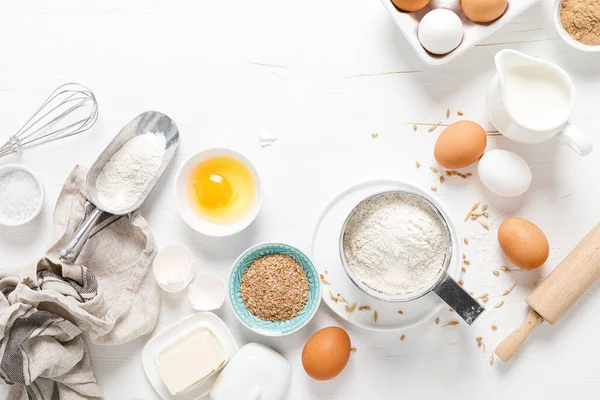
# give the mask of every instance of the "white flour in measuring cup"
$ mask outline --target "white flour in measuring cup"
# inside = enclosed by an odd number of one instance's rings
[[[448,240],[442,221],[427,204],[412,195],[401,193],[391,193],[377,196],[363,203],[349,220],[343,237],[343,249],[348,267],[356,277],[369,287],[385,294],[396,295],[407,294],[418,290],[431,283],[442,267],[447,252]]]

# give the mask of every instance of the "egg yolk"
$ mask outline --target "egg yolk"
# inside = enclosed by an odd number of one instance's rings
[[[202,176],[196,186],[196,195],[198,200],[205,208],[214,209],[225,207],[230,203],[234,193],[230,182],[223,176],[216,174],[211,174]]]
[[[227,156],[217,156],[205,160],[196,165],[190,173],[187,186],[188,201],[193,210],[203,219],[216,224],[230,224],[242,218],[246,215],[253,205],[255,197],[254,181],[251,172],[242,162]]]

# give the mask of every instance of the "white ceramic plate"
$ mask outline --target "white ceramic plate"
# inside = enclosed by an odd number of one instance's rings
[[[209,394],[216,379],[219,373],[238,351],[238,346],[230,331],[222,320],[214,314],[209,312],[197,312],[183,319],[161,332],[149,340],[145,346],[142,353],[142,361],[145,372],[148,379],[161,398],[165,400],[193,400],[198,399]],[[182,337],[192,332],[202,328],[210,330],[221,343],[226,354],[226,361],[223,366],[206,378],[194,386],[183,393],[175,396],[171,395],[167,388],[163,383],[155,367],[157,355],[167,346]]]
[[[336,197],[325,209],[317,222],[311,247],[311,257],[317,269],[331,285],[322,284],[322,299],[337,315],[355,325],[366,329],[382,331],[395,331],[409,328],[432,318],[442,306],[449,307],[432,292],[414,301],[399,303],[387,302],[373,298],[357,288],[346,274],[342,265],[339,252],[339,239],[343,223],[350,212],[361,200],[380,191],[389,190],[408,189],[423,195],[429,199],[440,211],[448,223],[452,237],[453,255],[447,272],[454,278],[458,277],[461,265],[460,255],[463,253],[459,234],[444,208],[430,193],[410,184],[391,180],[380,180],[366,182],[349,188]],[[357,302],[356,311],[350,314],[345,311],[343,302],[336,302],[331,299],[329,290],[336,296],[338,292],[351,303]],[[360,305],[368,305],[371,311],[358,311]],[[374,310],[378,313],[377,323],[374,320]],[[402,316],[397,311],[403,311]]]
[[[430,4],[422,10],[411,13],[401,12],[394,6],[390,0],[380,0],[391,16],[395,24],[424,63],[430,66],[437,67],[443,66],[486,38],[539,1],[540,0],[509,0],[509,5],[504,15],[494,22],[486,24],[478,24],[470,21],[463,13],[460,6],[460,0],[432,0]],[[439,56],[427,52],[421,45],[417,36],[417,30],[420,20],[430,11],[436,8],[447,8],[455,12],[463,22],[464,30],[464,37],[462,43],[452,52],[448,54]]]

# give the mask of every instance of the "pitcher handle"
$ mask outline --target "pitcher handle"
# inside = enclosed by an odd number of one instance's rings
[[[586,156],[590,154],[593,149],[593,145],[584,133],[578,128],[573,125],[568,124],[562,132],[558,135],[556,137],[559,141],[566,144],[580,156]]]

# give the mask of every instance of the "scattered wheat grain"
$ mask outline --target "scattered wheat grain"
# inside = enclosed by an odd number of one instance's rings
[[[443,329],[443,327],[452,326],[458,325],[460,323],[457,321],[453,321],[446,323],[447,324],[441,326]]]
[[[504,291],[502,295],[505,296],[509,294],[510,294],[517,284],[516,281],[510,288]]]
[[[429,132],[431,133],[432,132],[436,129],[441,125],[442,121],[439,121],[438,123],[430,127],[428,131]]]

